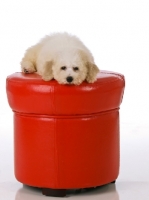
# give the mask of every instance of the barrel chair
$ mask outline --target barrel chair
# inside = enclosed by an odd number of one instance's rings
[[[42,188],[42,194],[49,196],[66,196],[67,190],[74,189],[94,188],[103,185],[113,182],[117,179],[119,173],[120,159],[120,146],[119,135],[120,133],[119,110],[123,97],[125,83],[124,76],[118,73],[107,71],[101,71],[98,75],[96,83],[87,83],[85,80],[80,86],[70,85],[60,85],[56,80],[49,81],[45,81],[37,74],[25,74],[20,72],[9,75],[6,80],[6,91],[9,104],[14,114],[14,160],[15,176],[18,181],[24,184],[35,187]]]

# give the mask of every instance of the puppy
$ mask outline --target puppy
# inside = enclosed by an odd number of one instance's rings
[[[88,83],[92,83],[96,81],[97,75],[99,71],[98,67],[95,65],[93,56],[89,50],[80,40],[80,39],[75,36],[71,35],[67,33],[56,33],[47,36],[43,38],[40,42],[31,47],[27,49],[25,54],[21,62],[21,66],[22,72],[27,73],[32,73],[36,72],[41,76],[43,80],[48,81],[54,78],[56,80],[61,84],[71,84],[80,85],[85,79]]]

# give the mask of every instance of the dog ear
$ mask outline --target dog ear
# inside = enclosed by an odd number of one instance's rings
[[[53,61],[49,61],[45,62],[45,63],[43,67],[42,79],[46,81],[48,81],[54,78],[53,73],[52,67],[53,65]]]
[[[87,77],[86,78],[87,82],[91,83],[95,82],[97,78],[97,74],[99,73],[99,69],[98,68],[95,64],[88,62],[87,63],[87,70],[88,68]]]
[[[87,82],[92,83],[96,81],[97,77],[97,75],[99,71],[98,67],[93,63],[89,62],[88,59],[87,55],[86,55],[80,48],[79,53],[83,61],[87,68],[87,77],[86,78]]]

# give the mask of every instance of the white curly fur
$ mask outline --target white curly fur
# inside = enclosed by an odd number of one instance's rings
[[[93,56],[89,50],[80,40],[80,39],[75,36],[71,35],[67,33],[57,33],[46,36],[40,42],[31,47],[27,49],[25,54],[21,62],[21,66],[22,72],[27,73],[31,73],[36,72],[41,75],[43,80],[48,81],[54,78],[56,80],[61,84],[72,84],[79,85],[85,80],[90,83],[96,81],[97,74],[99,71],[98,67],[95,65]]]

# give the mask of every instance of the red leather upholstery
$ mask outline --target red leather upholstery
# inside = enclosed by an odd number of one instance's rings
[[[43,81],[39,75],[35,74],[31,74],[15,73],[7,77],[7,89],[8,102],[14,113],[14,121],[15,175],[19,182],[29,185],[44,188],[84,188],[102,185],[113,181],[117,178],[119,171],[119,107],[122,100],[124,89],[124,76],[117,73],[105,71],[101,71],[98,76],[98,80],[92,84],[84,82],[79,86],[60,85],[54,80],[47,82]]]

